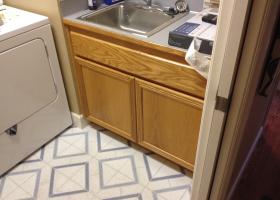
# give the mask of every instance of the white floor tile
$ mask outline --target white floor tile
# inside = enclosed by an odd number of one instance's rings
[[[83,190],[84,190],[84,187],[78,184],[70,179],[68,179],[62,186],[56,189],[55,194],[67,193],[72,192]]]
[[[61,188],[70,178],[59,172],[55,172],[54,178],[53,181],[53,193],[55,193],[55,194],[59,192],[59,188]]]
[[[115,174],[106,184],[105,183],[106,187],[115,186],[113,187],[118,186],[124,184],[130,183],[135,181],[134,180],[120,173]]]
[[[25,174],[21,174],[9,175],[9,177],[12,181],[18,185],[21,185],[28,179],[32,176],[33,176],[33,173],[23,173]]]
[[[144,149],[136,144],[128,145],[128,141],[113,134],[97,126],[88,126],[84,129],[74,128],[69,129],[56,138],[45,146],[43,156],[40,151],[36,152],[24,162],[20,164],[9,173],[6,177],[1,194],[0,199],[21,199],[26,197],[31,198],[35,191],[36,173],[33,171],[40,170],[40,175],[37,199],[44,200],[50,199],[65,200],[71,200],[88,199],[97,200],[113,198],[120,198],[132,200],[137,199],[139,194],[143,200],[154,200],[155,194],[157,199],[168,200],[186,200],[190,199],[190,193],[192,182],[191,174],[184,175],[180,167],[173,163]],[[54,174],[53,180],[50,179],[53,172]],[[32,171],[33,173],[23,173],[27,171]]]
[[[146,188],[143,188],[145,189],[141,192],[141,196],[143,200],[154,200],[152,191]]]
[[[102,178],[102,180],[104,185],[107,185],[112,178],[118,173],[118,170],[115,169],[110,167],[111,166],[107,166],[105,163],[102,167],[102,169],[100,173],[102,173],[103,180]],[[99,175],[100,177],[100,174]]]
[[[6,195],[5,200],[11,200],[26,199],[31,199],[32,197],[32,196],[19,187],[17,189],[12,192],[7,196]]]
[[[188,190],[186,189],[175,189],[177,190],[166,191],[162,191],[158,192],[156,196],[159,197],[161,197],[168,200],[170,199],[175,200],[180,200],[185,196],[187,196],[188,192]]]
[[[86,154],[86,155],[75,156],[71,156],[62,158],[54,159],[51,160],[46,164],[52,167],[60,166],[65,165],[70,165],[78,163],[90,162],[93,158],[91,156]]]
[[[39,175],[34,175],[27,180],[21,185],[20,186],[24,191],[33,196],[37,196],[38,188],[35,187],[40,187],[36,185],[39,184],[40,179],[41,178],[37,176]]]
[[[71,145],[71,144],[60,138],[57,140],[56,147],[57,145],[56,151],[56,155],[60,156],[63,152],[67,150]]]
[[[69,144],[73,144],[80,141],[80,140],[84,140],[85,136],[84,132],[80,132],[82,133],[74,133],[65,135],[61,135],[59,138],[59,140],[61,140]]]
[[[60,135],[66,135],[74,133],[78,133],[83,132],[83,131],[84,130],[77,127],[73,127],[75,128],[70,128]]]
[[[84,167],[83,167],[80,169],[71,177],[70,178],[72,181],[78,184],[84,188],[89,190],[89,188],[87,188],[86,184],[90,184],[86,182],[89,182],[88,176],[90,175],[88,173],[87,175],[87,170],[89,170]]]
[[[4,183],[1,194],[1,198],[5,199],[3,198],[5,198],[12,192],[18,188],[20,187],[14,183],[8,176],[4,181]]]
[[[189,178],[189,177],[183,176],[185,177],[181,177],[169,179],[168,180],[170,184],[170,187],[173,187],[180,186],[188,184],[188,185],[192,185],[192,179]]]

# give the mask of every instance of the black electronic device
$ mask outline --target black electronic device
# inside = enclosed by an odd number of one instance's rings
[[[188,49],[193,39],[193,37],[189,35],[189,34],[199,26],[199,24],[187,22],[182,25],[174,30],[169,32],[169,36],[168,43],[169,45],[178,47],[186,49]]]
[[[218,16],[213,14],[207,13],[209,14],[207,14],[202,17],[202,21],[208,23],[216,25],[217,24],[217,20]]]

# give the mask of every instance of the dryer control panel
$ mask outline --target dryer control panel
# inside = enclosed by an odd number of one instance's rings
[[[33,27],[38,27],[38,24],[43,25],[48,24],[48,18],[44,16],[25,11],[8,6],[2,5],[4,6],[0,6],[0,16],[2,23],[2,25],[0,22],[0,41],[19,34],[27,30],[33,29],[31,28]]]

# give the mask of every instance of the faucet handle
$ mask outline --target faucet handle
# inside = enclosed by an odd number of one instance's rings
[[[152,6],[152,0],[142,0],[145,1],[147,4],[147,6]]]
[[[177,0],[175,3],[176,10],[181,13],[182,12],[184,12],[189,11],[189,7],[187,1],[185,0]]]

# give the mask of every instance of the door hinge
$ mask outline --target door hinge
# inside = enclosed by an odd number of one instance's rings
[[[216,96],[216,102],[215,109],[221,111],[225,113],[227,113],[229,108],[230,100],[226,98],[218,96]]]

